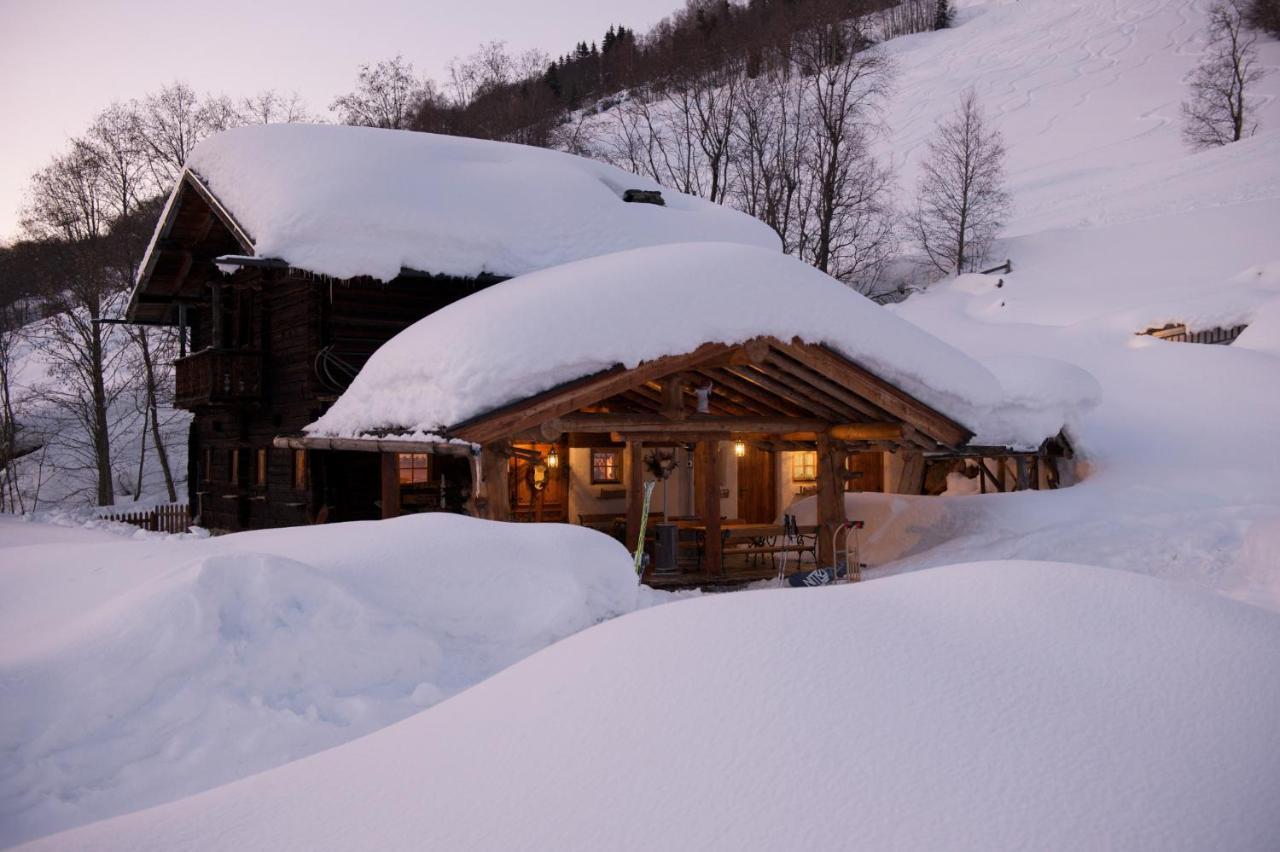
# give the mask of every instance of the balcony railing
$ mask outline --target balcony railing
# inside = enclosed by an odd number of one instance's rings
[[[255,350],[238,350],[206,349],[175,361],[175,406],[189,410],[206,406],[237,406],[255,403],[261,400],[263,368],[261,353]]]

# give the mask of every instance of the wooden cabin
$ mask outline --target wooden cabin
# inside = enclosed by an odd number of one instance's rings
[[[374,351],[417,320],[519,272],[606,251],[674,239],[738,239],[774,247],[777,236],[748,216],[667,190],[663,206],[661,187],[608,166],[557,152],[500,143],[362,128],[311,126],[268,126],[230,130],[203,143],[174,187],[133,291],[127,316],[134,323],[177,326],[182,346],[175,367],[175,405],[193,413],[188,448],[188,497],[193,517],[208,529],[228,531],[332,521],[376,519],[400,510],[464,510],[471,491],[471,464],[463,455],[406,453],[394,464],[404,487],[391,500],[384,492],[383,460],[369,453],[280,447],[275,438],[298,433],[337,400]],[[544,493],[535,505],[521,484],[512,499],[530,519],[567,520],[567,505]],[[548,221],[547,199],[560,198],[568,208],[558,220]],[[623,200],[628,188],[642,189],[638,203]],[[564,233],[593,235],[564,243]]]

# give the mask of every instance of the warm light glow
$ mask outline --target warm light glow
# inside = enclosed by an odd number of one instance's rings
[[[744,442],[740,441],[734,443],[734,450],[735,456],[740,458],[745,456],[746,452],[746,446]]]
[[[556,449],[551,449],[546,458],[546,466],[551,469],[557,468],[559,463],[559,458]]]

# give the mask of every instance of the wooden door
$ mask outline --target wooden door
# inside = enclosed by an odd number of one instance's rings
[[[568,514],[567,497],[567,477],[568,451],[566,445],[520,443],[514,446],[526,452],[513,455],[510,461],[509,483],[513,521],[566,522]],[[556,467],[549,467],[546,462],[554,450],[556,457]],[[535,461],[528,452],[537,452],[541,457],[541,461]]]
[[[745,454],[737,459],[738,493],[738,517],[749,523],[773,523],[777,518],[777,494],[774,452],[746,445]]]
[[[884,454],[880,452],[851,453],[847,458],[846,465],[847,470],[862,475],[847,480],[845,490],[855,492],[884,492]]]

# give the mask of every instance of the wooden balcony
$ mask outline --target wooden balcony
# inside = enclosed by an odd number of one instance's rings
[[[263,361],[261,352],[254,350],[206,349],[175,361],[175,407],[191,410],[202,407],[233,407],[253,404],[262,400]]]

